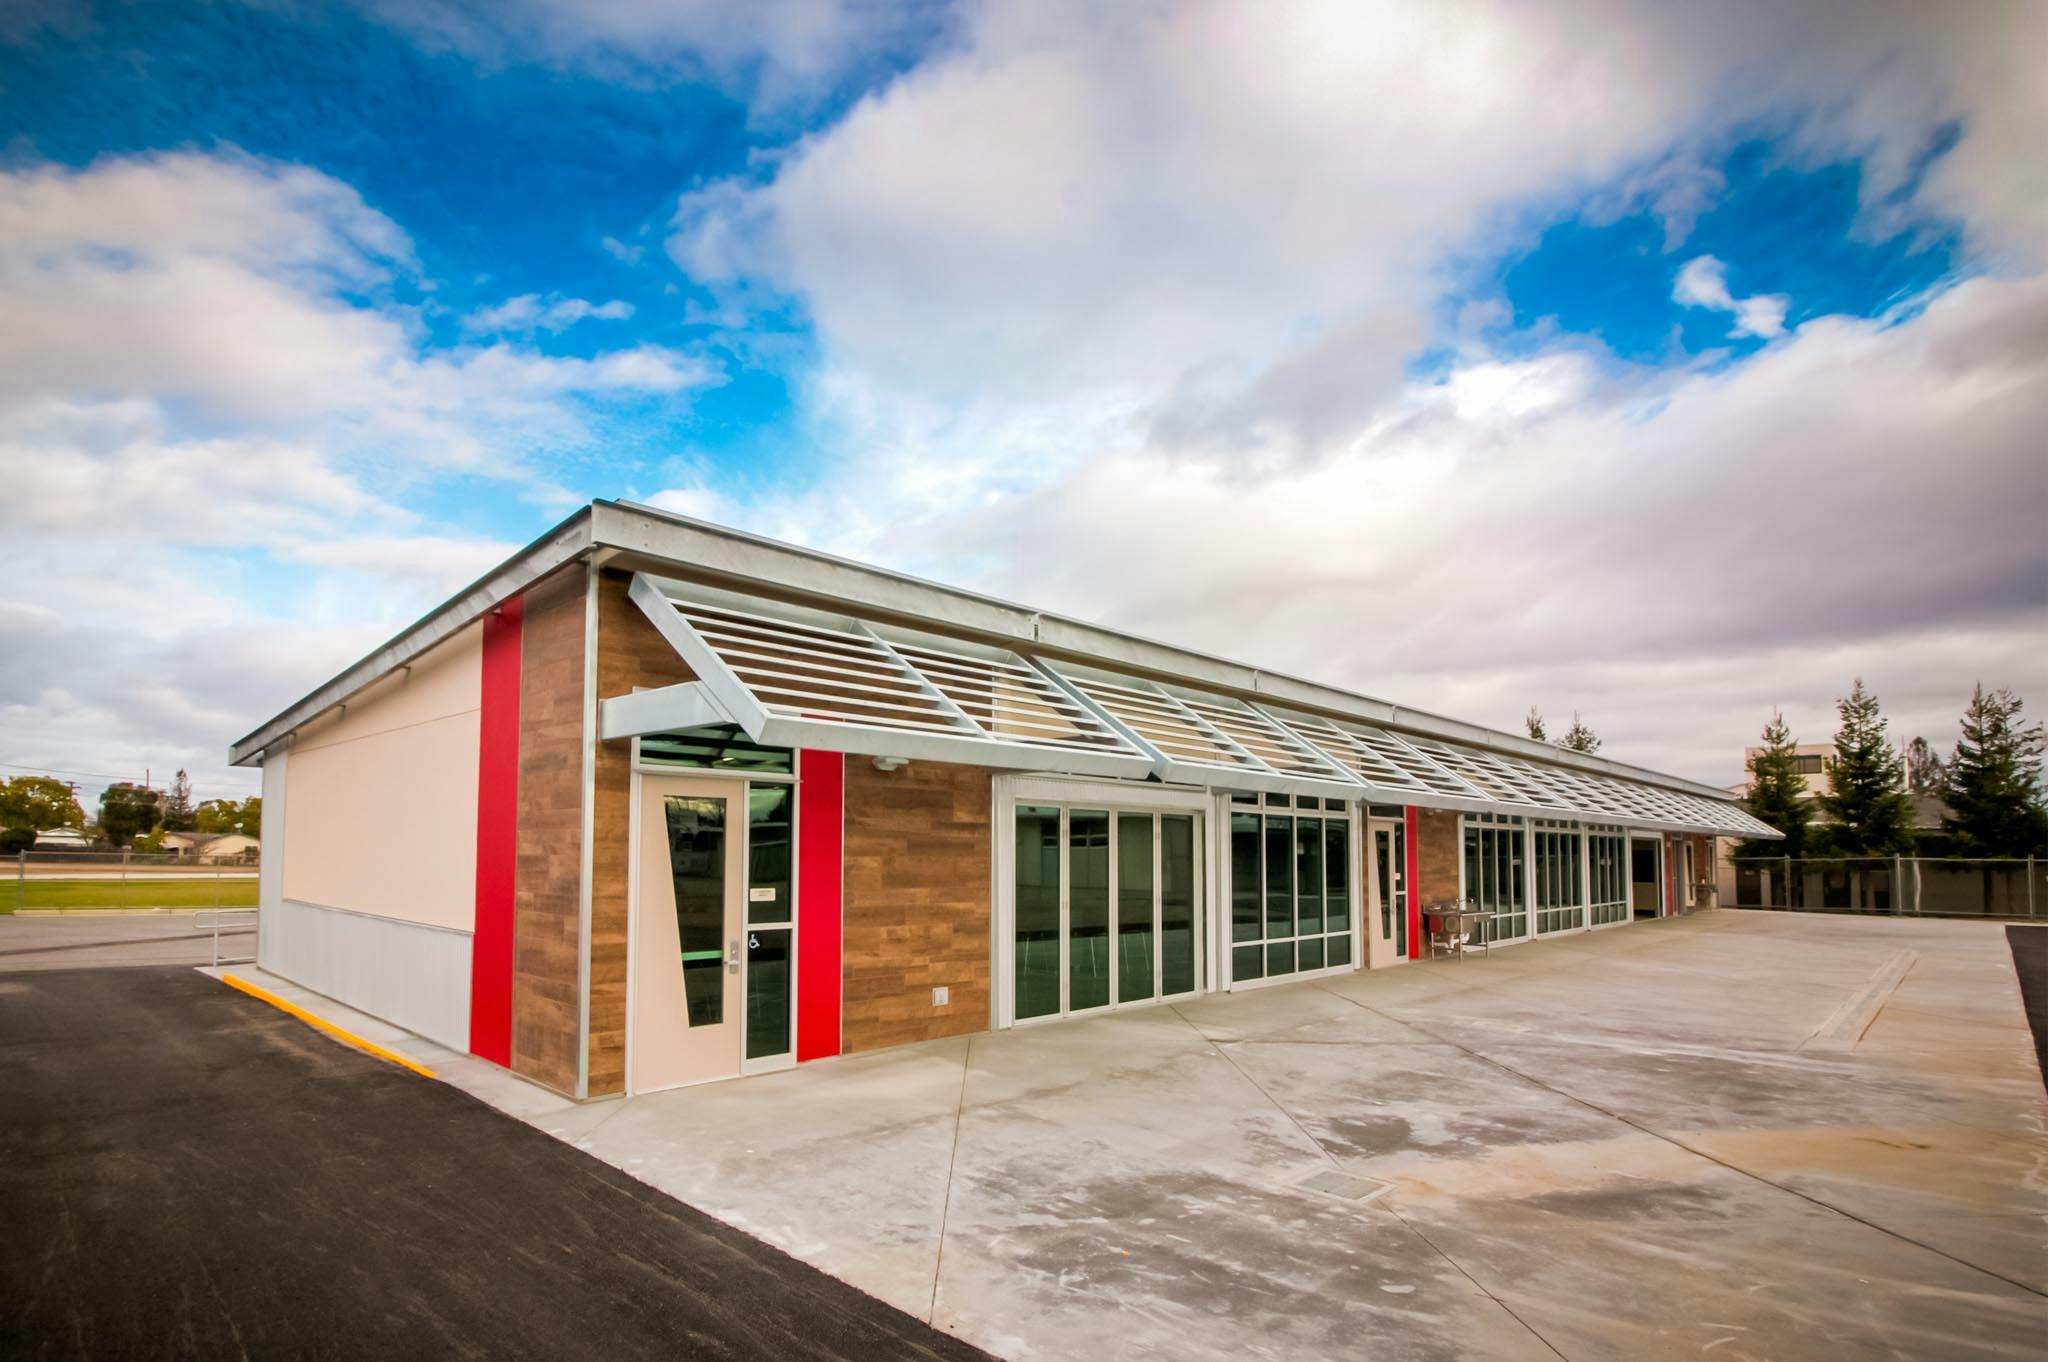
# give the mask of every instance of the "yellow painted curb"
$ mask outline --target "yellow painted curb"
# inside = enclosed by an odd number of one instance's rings
[[[436,1077],[432,1071],[398,1053],[345,1030],[278,996],[232,975],[221,975],[222,981],[235,989],[269,1004],[313,1027],[335,1037],[372,1055],[403,1067],[428,1078]]]

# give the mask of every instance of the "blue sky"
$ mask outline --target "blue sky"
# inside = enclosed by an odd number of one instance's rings
[[[1586,21],[1629,42],[1588,41],[1571,6],[1543,16],[1482,4],[1440,34],[1427,7],[1303,7],[1292,27],[1220,2],[1141,16],[1035,6],[792,4],[743,29],[687,8],[276,3],[32,6],[0,30],[0,172],[9,179],[14,320],[102,318],[105,340],[46,345],[3,398],[26,414],[13,460],[40,481],[16,529],[76,562],[117,544],[190,608],[164,614],[124,684],[171,674],[206,698],[141,714],[20,660],[0,678],[0,760],[93,767],[189,762],[220,782],[219,746],[583,498],[632,495],[1500,724],[1534,703],[1604,721],[1621,755],[1723,779],[1769,703],[1823,724],[1831,697],[1906,634],[1969,627],[1995,667],[2033,643],[2020,617],[1956,601],[2032,605],[2025,556],[1982,563],[1924,603],[1878,579],[1796,603],[1828,661],[1787,659],[1743,591],[1811,564],[1763,562],[1730,593],[1631,531],[1696,492],[1716,495],[1723,540],[1741,544],[1741,459],[1715,459],[1704,424],[1799,433],[1856,427],[1873,413],[1806,410],[1823,346],[1878,369],[1915,349],[1930,306],[2026,309],[2038,220],[2001,166],[2032,96],[1993,6],[1978,33],[1928,35],[1916,17],[1795,6],[1754,24],[1629,7]],[[135,509],[133,531],[79,519],[80,486],[190,481],[202,468],[247,490],[235,527]],[[1705,733],[1673,734],[1642,691],[1663,659],[1754,660]],[[1552,494],[1607,507],[1623,529],[1545,550],[1489,520]],[[55,582],[12,603],[63,655],[96,647],[87,584]],[[1296,558],[1319,611],[1351,618],[1334,647],[1244,589],[1248,572]],[[1447,576],[1414,508],[1445,500],[1500,556]],[[1556,626],[1620,561],[1644,595],[1613,632]],[[1975,675],[1898,674],[1911,724],[1930,728]],[[1977,478],[1993,501],[2012,474],[2008,410],[1984,408]],[[1919,492],[1885,472],[1857,514],[1878,525],[1912,524]],[[1666,472],[1622,496],[1613,471],[1656,457]],[[1815,450],[1812,485],[1874,454]],[[1654,623],[1661,601],[1693,601],[1694,635]],[[1528,583],[1506,615],[1485,583]],[[201,657],[241,658],[227,691]],[[1141,527],[1097,514],[1138,497]],[[1431,625],[1398,603],[1428,590]]]

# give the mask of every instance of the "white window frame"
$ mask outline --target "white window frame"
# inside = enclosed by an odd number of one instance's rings
[[[1080,777],[999,774],[992,776],[991,823],[991,1030],[1017,1029],[1166,1005],[1217,990],[1213,901],[1215,835],[1211,830],[1214,802],[1202,789]],[[1113,848],[1116,813],[1186,813],[1195,815],[1198,846],[1195,859],[1197,873],[1196,934],[1200,954],[1194,991],[1127,1002],[1112,1001],[1074,1016],[1065,1011],[1067,979],[1061,978],[1062,1010],[1042,1017],[1015,1018],[1015,812],[1018,804],[1101,809],[1110,815]],[[1155,886],[1159,886],[1157,845],[1155,841]],[[1112,893],[1112,925],[1116,907]]]
[[[1268,806],[1261,791],[1258,805],[1233,804],[1230,791],[1218,791],[1215,796],[1217,886],[1212,896],[1215,905],[1214,922],[1215,939],[1221,944],[1213,954],[1217,969],[1218,991],[1242,992],[1350,973],[1368,968],[1364,956],[1361,862],[1364,804],[1349,800],[1342,811],[1305,811],[1294,806],[1292,799],[1287,807]],[[1256,811],[1261,817],[1261,835],[1263,847],[1263,817],[1270,813],[1298,817],[1308,814],[1328,820],[1333,817],[1349,823],[1347,880],[1351,915],[1351,960],[1346,964],[1243,981],[1235,980],[1229,953],[1239,944],[1230,939],[1228,818],[1232,811]],[[1264,894],[1260,906],[1263,924]],[[1266,944],[1262,934],[1259,944]]]

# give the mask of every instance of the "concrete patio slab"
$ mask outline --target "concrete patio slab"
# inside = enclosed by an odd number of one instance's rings
[[[594,1155],[948,1331],[1010,1358],[1650,1358],[2037,1358],[2048,1331],[2048,1107],[2002,928],[1987,924],[1728,912],[1530,944],[1465,961],[1421,964],[810,1064],[784,1073],[580,1107],[466,1057],[441,1055],[442,1076]]]

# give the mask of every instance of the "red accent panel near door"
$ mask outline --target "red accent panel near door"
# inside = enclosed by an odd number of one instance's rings
[[[797,756],[797,1016],[796,1059],[800,1062],[841,1053],[842,969],[842,898],[845,759],[841,753],[803,750]]]
[[[470,1045],[472,1053],[501,1065],[510,1065],[514,926],[514,885],[516,854],[522,616],[521,601],[514,597],[484,619],[480,706],[475,919],[472,946]]]
[[[1677,843],[1675,835],[1666,832],[1664,836],[1665,863],[1667,871],[1667,893],[1665,907],[1665,915],[1676,915],[1678,910],[1678,884],[1676,876],[1677,866]]]
[[[1422,951],[1421,907],[1417,890],[1418,858],[1417,836],[1418,822],[1417,810],[1412,806],[1404,808],[1404,831],[1403,842],[1406,864],[1404,872],[1406,889],[1408,926],[1407,940],[1411,959],[1420,959]]]

